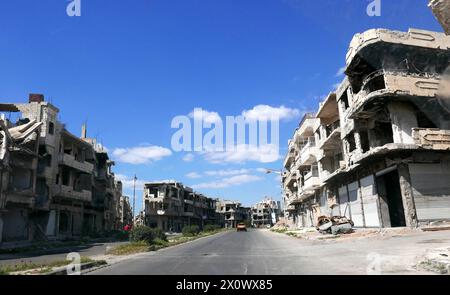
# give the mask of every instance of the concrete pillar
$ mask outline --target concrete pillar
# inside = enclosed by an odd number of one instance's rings
[[[388,103],[388,108],[390,113],[390,117],[392,122],[393,136],[394,143],[414,144],[414,140],[412,136],[412,128],[418,127],[417,118],[413,106],[409,104],[402,102],[394,102],[396,101]]]
[[[2,242],[3,232],[3,217],[1,212],[0,215],[0,246]]]
[[[414,200],[413,192],[411,184],[411,179],[409,171],[409,168],[407,164],[398,164],[398,170],[400,186],[405,215],[406,226],[413,228],[418,227],[418,222],[416,210]]]

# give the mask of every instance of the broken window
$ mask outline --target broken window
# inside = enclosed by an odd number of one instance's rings
[[[69,230],[69,224],[70,212],[66,211],[62,211],[60,212],[59,221],[59,231],[62,232],[68,232]]]
[[[345,110],[349,108],[349,104],[348,95],[346,91],[343,94],[342,98],[341,96],[341,101],[344,107],[344,111]]]
[[[11,181],[10,185],[13,190],[21,190],[30,189],[32,185],[32,172],[30,169],[26,169],[18,167],[16,167],[12,170],[11,175]]]
[[[424,112],[420,111],[418,111],[417,114],[417,119],[418,127],[421,128],[437,128],[437,127],[428,117]]]
[[[386,87],[384,76],[384,74],[382,73],[377,72],[375,76],[374,77],[370,77],[369,79],[364,86],[364,90],[368,93],[369,93],[380,90],[385,89]]]
[[[63,167],[62,170],[62,185],[67,186],[69,186],[70,180],[70,169],[67,167]]]
[[[54,134],[54,124],[53,122],[49,122],[49,128],[48,133],[52,135]]]
[[[356,145],[354,135],[352,132],[347,138],[349,148],[349,152],[354,152],[352,151],[356,150]]]
[[[359,132],[360,136],[361,146],[363,153],[364,153],[370,150],[370,146],[368,132],[369,131],[365,130]]]

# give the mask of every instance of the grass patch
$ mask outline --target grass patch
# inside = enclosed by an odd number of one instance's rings
[[[23,263],[14,265],[10,265],[6,266],[0,268],[0,275],[6,275],[17,272],[22,272],[30,270],[37,270],[38,273],[43,274],[47,273],[51,271],[55,268],[64,266],[68,265],[73,262],[69,260],[58,260],[53,262],[45,263]],[[81,264],[92,262],[96,261],[89,258],[89,257],[81,257]],[[99,264],[103,264],[103,261],[99,261],[98,260]]]
[[[272,232],[281,233],[285,233],[289,230],[286,228],[279,228],[277,229],[271,229]]]
[[[115,255],[119,256],[133,254],[142,252],[146,252],[149,250],[149,246],[150,246],[147,242],[143,241],[138,241],[140,242],[132,242],[128,244],[126,244],[120,245],[111,249],[106,252],[106,254]]]
[[[224,231],[224,229],[220,229],[212,231],[201,232],[194,236],[178,236],[171,239],[167,241],[158,238],[149,243],[145,241],[133,242],[128,244],[120,245],[109,250],[106,254],[120,256],[152,251],[156,251],[167,247],[181,244],[195,240],[204,237],[213,235]]]

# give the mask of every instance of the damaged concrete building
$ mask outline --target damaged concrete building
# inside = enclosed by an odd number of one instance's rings
[[[193,191],[193,189],[175,181],[165,181],[163,182],[154,182],[144,184],[143,208],[144,208],[144,224],[151,227],[157,227],[165,231],[180,232],[184,226],[191,225],[197,225],[201,228],[207,224],[217,224],[216,207],[216,200]]]
[[[444,29],[447,35],[450,35],[450,1],[446,0],[430,0],[429,5],[431,8],[436,17]]]
[[[111,168],[114,163],[108,159],[107,153],[92,139],[86,138],[86,126],[83,127],[81,138],[71,134],[57,118],[59,111],[55,106],[45,101],[43,95],[31,94],[28,103],[0,103],[1,116],[0,123],[1,134],[0,177],[0,242],[28,242],[38,240],[72,239],[112,230],[116,228],[122,189],[120,182],[115,181]]]
[[[243,222],[247,222],[251,220],[251,215],[250,208],[242,206],[240,202],[236,201],[228,200],[224,200],[218,199],[216,203],[216,211],[223,217],[224,227],[229,228],[235,228],[238,224]]]
[[[355,35],[350,45],[346,59],[346,77],[337,90],[326,98],[315,115],[307,115],[300,125],[289,145],[289,152],[285,159],[283,181],[287,217],[295,227],[306,227],[315,225],[319,216],[345,216],[353,220],[356,227],[381,227],[422,226],[450,220],[450,111],[445,105],[448,93],[442,98],[442,83],[448,83],[445,79],[445,72],[450,64],[450,37],[442,33],[414,29],[404,32],[376,29]],[[312,177],[317,177],[314,181],[306,182]]]
[[[280,202],[277,202],[270,198],[265,198],[264,200],[255,204],[251,208],[251,225],[256,228],[267,226],[271,226],[275,225],[278,221],[281,213],[281,209]]]

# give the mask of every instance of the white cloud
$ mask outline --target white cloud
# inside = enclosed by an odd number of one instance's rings
[[[163,147],[157,146],[138,146],[140,147],[122,148],[118,148],[114,150],[112,154],[117,161],[130,164],[143,164],[148,163],[153,161],[157,161],[172,154],[171,150]]]
[[[341,67],[338,71],[337,70],[336,77],[340,77],[344,75],[345,74],[346,66],[343,66],[345,67]]]
[[[196,109],[189,114],[189,117],[193,118],[195,120],[202,120],[203,118],[203,122],[213,124],[221,121],[221,119],[218,113],[216,112],[212,112],[198,108],[200,109]]]
[[[218,152],[206,152],[204,155],[205,160],[212,163],[244,163],[250,161],[258,162],[263,163],[269,163],[274,162],[280,159],[279,148],[276,144],[269,144],[258,146],[253,146],[245,144],[242,144],[237,146],[235,150],[230,151]]]
[[[249,173],[249,170],[247,169],[234,169],[236,170],[230,169],[226,169],[228,170],[215,170],[207,171],[206,170],[205,175],[212,176],[219,176],[219,177],[236,175],[241,174],[245,174]]]
[[[194,154],[190,153],[187,154],[181,159],[185,162],[192,162],[194,159]]]
[[[222,179],[215,181],[202,183],[195,185],[191,186],[195,189],[213,189],[226,188],[232,186],[237,186],[245,184],[262,180],[263,178],[253,175],[243,174],[245,175],[238,175],[227,178]]]
[[[203,177],[198,173],[196,172],[191,172],[185,175],[187,176],[185,177],[193,179],[199,178]]]
[[[258,105],[249,110],[243,110],[242,115],[248,120],[254,121],[255,120],[264,120],[268,121],[273,118],[277,118],[280,120],[285,120],[287,121],[293,119],[298,119],[300,116],[300,111],[297,109],[288,108],[284,106],[277,107],[273,107],[268,105]]]

